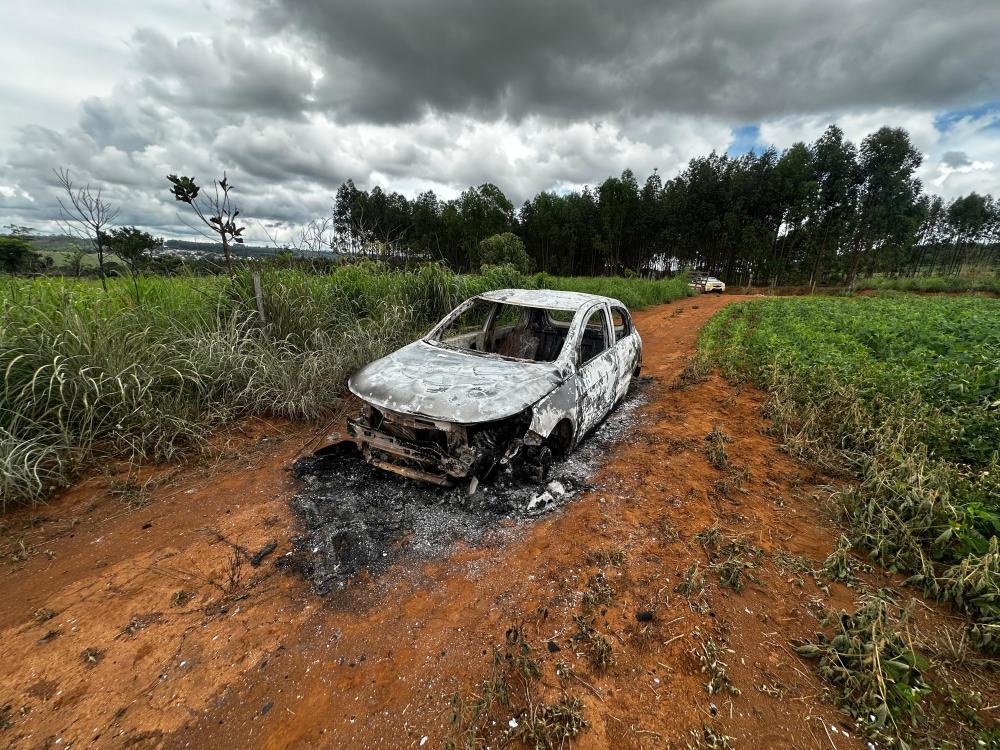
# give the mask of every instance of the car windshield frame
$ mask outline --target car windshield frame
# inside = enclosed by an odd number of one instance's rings
[[[577,319],[581,314],[581,308],[556,308],[523,303],[515,301],[500,301],[478,296],[468,299],[446,316],[421,340],[425,343],[451,351],[487,358],[497,358],[522,364],[541,365],[552,365],[564,359],[571,343]],[[493,306],[481,330],[485,331],[494,325],[502,307],[513,307],[544,312],[549,323],[553,323],[560,327],[566,326],[566,335],[559,351],[553,358],[540,360],[527,358],[453,345],[443,341],[441,337],[451,324],[476,304],[483,304]],[[552,313],[573,314],[569,320],[556,320]]]

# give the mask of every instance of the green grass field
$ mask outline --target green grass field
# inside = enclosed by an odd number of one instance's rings
[[[39,256],[51,258],[53,267],[57,268],[61,268],[68,265],[73,255],[71,252],[55,250],[45,250],[37,252]],[[97,257],[96,253],[84,253],[81,258],[81,264],[82,268],[90,270],[97,269],[98,265]]]
[[[110,279],[107,294],[97,282],[55,278],[0,281],[0,371],[4,376],[0,399],[0,504],[39,499],[67,482],[98,456],[136,459],[168,459],[189,448],[214,427],[247,413],[314,419],[338,401],[348,372],[420,335],[460,301],[479,292],[504,287],[538,287],[585,291],[615,296],[633,308],[670,301],[688,295],[685,277],[661,281],[522,276],[509,267],[490,268],[478,275],[457,275],[435,264],[404,272],[364,264],[341,266],[325,276],[288,270],[263,273],[263,321],[258,312],[251,276],[171,278]]]
[[[1000,555],[996,546],[1000,527],[1000,300],[981,297],[930,298],[898,295],[889,297],[781,299],[736,304],[717,315],[705,328],[700,339],[700,355],[732,378],[747,379],[772,392],[771,412],[791,449],[834,467],[847,468],[861,479],[858,487],[844,496],[844,507],[852,523],[855,543],[887,566],[913,573],[911,581],[938,598],[950,600],[977,618],[977,640],[996,650],[1000,636]]]

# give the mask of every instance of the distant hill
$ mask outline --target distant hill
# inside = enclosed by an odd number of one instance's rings
[[[71,253],[78,248],[84,252],[90,252],[90,243],[71,236],[63,235],[34,235],[29,237],[32,247],[37,252],[54,252]]]
[[[78,249],[86,253],[93,252],[90,243],[75,237],[64,235],[34,235],[29,238],[34,251],[44,254],[70,254]],[[183,240],[167,240],[164,244],[167,250],[182,255],[194,255],[200,257],[223,254],[221,243]],[[232,247],[233,257],[251,258],[274,257],[285,251],[282,247],[245,245]],[[331,257],[337,254],[328,252],[293,251],[296,255],[310,257]]]
[[[270,246],[240,245],[231,246],[231,252],[234,257],[252,258],[257,257],[272,257],[290,251],[297,255],[329,257],[336,254],[327,252],[297,251],[293,249]],[[179,240],[167,240],[164,244],[168,250],[204,255],[214,254],[223,255],[223,250],[221,243],[215,243],[199,241]]]

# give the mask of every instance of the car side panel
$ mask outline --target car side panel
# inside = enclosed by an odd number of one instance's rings
[[[614,348],[618,350],[618,362],[617,379],[615,391],[615,402],[623,398],[628,390],[633,372],[640,361],[641,343],[639,335],[633,328],[632,332],[621,340],[617,342]]]
[[[595,425],[608,414],[617,401],[617,392],[620,364],[620,351],[617,345],[611,345],[602,353],[578,368],[577,375],[578,424],[577,439],[581,438]],[[600,305],[605,314],[606,332],[609,341],[613,339],[614,330],[610,328],[610,311],[606,305]],[[587,313],[587,317],[591,314],[592,310]]]
[[[578,437],[581,437],[595,425],[611,410],[615,402],[615,388],[618,378],[618,354],[615,347],[611,347],[581,367],[577,378],[578,402]]]
[[[541,399],[533,408],[529,432],[534,433],[542,439],[547,438],[561,421],[568,419],[573,428],[573,434],[577,434],[578,396],[577,377],[574,373],[566,379],[561,385]]]

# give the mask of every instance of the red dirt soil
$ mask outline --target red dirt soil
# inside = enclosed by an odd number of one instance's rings
[[[850,607],[857,592],[833,583],[828,598],[807,575],[803,580],[774,564],[772,554],[783,549],[819,566],[838,538],[824,477],[782,452],[762,415],[763,394],[713,377],[681,389],[673,386],[694,349],[698,329],[713,313],[738,297],[692,298],[635,315],[645,343],[645,374],[655,377],[633,433],[609,454],[595,481],[600,487],[539,520],[518,522],[504,545],[460,548],[431,563],[396,565],[375,581],[361,579],[339,593],[319,598],[295,572],[275,567],[296,532],[288,501],[298,488],[288,469],[295,457],[319,446],[324,426],[251,420],[219,436],[203,459],[144,471],[138,480],[150,479],[146,506],[128,507],[107,491],[122,476],[93,475],[45,506],[6,516],[0,574],[0,706],[7,705],[0,744],[12,747],[439,747],[450,735],[450,699],[456,691],[469,696],[490,672],[491,650],[516,623],[543,667],[536,699],[556,700],[561,691],[555,663],[567,662],[577,675],[562,685],[583,701],[589,727],[572,744],[580,748],[683,748],[705,724],[733,738],[736,748],[864,748],[841,712],[824,700],[811,664],[795,655],[788,641],[814,634],[822,607]],[[710,560],[694,535],[717,523],[728,536],[747,535],[763,552],[745,589],[737,594],[707,573],[703,612],[674,588],[693,561],[704,571]],[[589,579],[601,569],[612,590],[611,603],[593,609],[596,629],[611,641],[615,663],[604,671],[594,667],[574,635]],[[719,645],[737,694],[708,694],[699,654],[709,638]],[[708,462],[705,437],[717,424],[732,440],[725,446],[731,466],[743,471],[741,483]],[[252,553],[273,539],[278,549],[255,568],[232,545]],[[601,552],[623,553],[618,565],[594,557]],[[652,622],[637,622],[638,611],[653,611]]]

